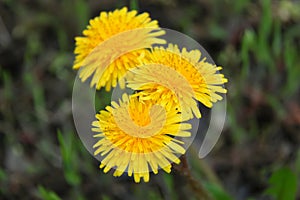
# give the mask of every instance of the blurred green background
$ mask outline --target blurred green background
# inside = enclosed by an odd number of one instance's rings
[[[154,200],[159,199],[200,199],[194,186],[174,170],[170,175],[163,172],[151,177],[149,183],[134,184],[132,179],[126,177],[114,178],[111,172],[105,175],[98,167],[98,162],[84,148],[75,130],[72,117],[71,102],[72,88],[76,73],[72,68],[74,57],[74,37],[80,35],[90,19],[96,16],[103,10],[107,11],[126,6],[150,13],[151,18],[159,21],[161,27],[172,29],[185,33],[199,42],[210,54],[217,64],[223,66],[223,72],[229,80],[227,99],[227,120],[221,137],[212,152],[205,159],[199,160],[194,150],[187,153],[193,178],[201,182],[213,199],[221,200],[240,199],[272,199],[287,200],[300,199],[299,183],[300,175],[300,21],[300,1],[278,1],[264,0],[258,1],[242,0],[238,1],[220,0],[146,0],[142,1],[88,0],[0,0],[0,199],[45,199],[49,200],[68,199],[101,199],[105,200],[132,199]]]

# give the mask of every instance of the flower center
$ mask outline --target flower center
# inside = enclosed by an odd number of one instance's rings
[[[148,138],[160,133],[164,126],[166,121],[166,113],[165,109],[161,106],[157,105],[153,105],[152,107],[143,109],[143,105],[130,105],[128,106],[122,106],[116,109],[113,113],[114,119],[119,128],[125,133],[134,137],[143,138]]]

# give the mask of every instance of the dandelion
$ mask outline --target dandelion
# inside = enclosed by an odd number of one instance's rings
[[[179,156],[185,153],[185,149],[183,148],[184,142],[178,138],[186,137],[190,137],[190,133],[191,125],[182,121],[185,121],[175,108],[167,110],[158,104],[160,102],[148,101],[141,102],[137,97],[124,94],[119,103],[111,102],[112,106],[107,106],[105,110],[100,111],[96,116],[97,120],[92,123],[93,127],[92,130],[97,133],[93,136],[99,139],[94,146],[95,150],[94,155],[100,154],[103,158],[100,165],[104,172],[108,172],[111,168],[115,168],[114,176],[121,176],[126,170],[129,177],[133,175],[135,182],[140,182],[141,177],[145,182],[149,182],[149,174],[151,171],[156,175],[160,168],[169,173],[171,170],[171,163],[180,163]]]
[[[151,20],[148,13],[144,13],[137,15],[137,11],[128,11],[126,7],[110,12],[101,12],[99,16],[91,20],[86,30],[83,31],[83,37],[75,37],[76,43],[76,47],[74,51],[76,58],[73,67],[75,69],[80,69],[79,76],[83,82],[92,77],[90,84],[91,87],[96,86],[97,90],[104,86],[107,91],[110,91],[111,87],[116,87],[117,83],[119,82],[121,88],[124,88],[125,82],[122,77],[129,69],[137,65],[137,60],[143,48],[150,48],[153,43],[163,44],[165,41],[156,37],[165,33],[161,29],[160,31],[157,20]]]
[[[201,52],[198,50],[187,51],[184,47],[181,51],[177,45],[169,44],[167,48],[161,47],[156,47],[149,51],[145,50],[144,57],[140,58],[141,66],[130,70],[132,72],[131,77],[128,81],[128,87],[140,91],[136,94],[141,100],[158,99],[162,99],[163,105],[168,109],[175,107],[190,119],[194,117],[200,118],[201,116],[196,100],[210,108],[216,102],[222,99],[222,97],[219,93],[226,93],[226,89],[222,87],[223,83],[226,83],[227,81],[223,74],[218,73],[222,68],[207,62],[205,58],[200,60],[201,56]]]

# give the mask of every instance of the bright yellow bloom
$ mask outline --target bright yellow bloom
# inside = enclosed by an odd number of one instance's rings
[[[222,86],[227,80],[224,75],[217,72],[223,68],[221,68],[207,62],[205,58],[201,60],[201,52],[198,50],[187,51],[184,47],[181,51],[177,45],[169,44],[168,48],[160,47],[156,47],[149,51],[145,50],[144,57],[138,59],[141,61],[140,67],[129,70],[134,73],[128,81],[128,87],[141,91],[136,94],[142,100],[147,100],[151,99],[156,100],[160,98],[167,110],[173,107],[177,108],[185,115],[189,118],[193,118],[193,115],[200,119],[201,115],[196,100],[208,107],[212,107],[212,103],[222,99],[222,97],[217,93],[226,93],[226,90]]]
[[[100,168],[104,168],[104,173],[108,172],[111,168],[115,168],[114,176],[121,176],[126,170],[129,177],[133,174],[135,182],[139,182],[142,177],[146,183],[149,181],[149,172],[158,173],[158,169],[160,168],[169,173],[171,170],[171,163],[180,163],[178,157],[186,152],[183,146],[184,142],[180,140],[180,137],[190,137],[191,124],[181,122],[185,121],[175,108],[167,110],[158,104],[151,101],[146,101],[140,102],[137,97],[129,97],[125,93],[119,103],[112,102],[112,106],[107,106],[105,110],[100,111],[96,116],[97,120],[92,123],[94,132],[99,132],[93,136],[100,139],[94,146],[95,150],[94,155],[100,154],[104,159],[101,162]]]
[[[143,48],[150,48],[152,44],[157,43],[161,44],[166,42],[163,40],[156,37],[161,35],[165,32],[159,29],[157,20],[151,21],[148,13],[143,13],[137,16],[137,11],[128,11],[126,7],[110,12],[101,12],[99,16],[91,20],[86,30],[83,31],[83,37],[76,37],[76,47],[74,51],[76,55],[76,57],[73,68],[76,69],[80,69],[79,77],[84,81],[92,76],[90,84],[91,87],[96,86],[97,90],[104,86],[107,91],[116,86],[118,81],[122,89],[125,85],[123,76],[130,68],[134,67],[138,64],[137,60]]]

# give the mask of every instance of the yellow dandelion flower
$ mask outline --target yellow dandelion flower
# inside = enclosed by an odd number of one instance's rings
[[[193,115],[200,119],[201,115],[195,99],[208,107],[212,107],[212,103],[222,99],[222,97],[217,93],[226,93],[226,89],[221,86],[227,81],[223,74],[218,73],[222,68],[207,62],[205,58],[201,60],[201,52],[198,50],[187,51],[184,47],[181,51],[177,45],[169,44],[167,48],[161,47],[157,47],[145,52],[143,57],[139,59],[141,63],[139,67],[131,69],[130,79],[128,79],[128,87],[141,91],[136,94],[142,100],[157,99],[161,99],[167,110],[175,106],[189,118],[193,118]]]
[[[115,168],[114,176],[121,176],[126,170],[129,177],[133,174],[135,182],[140,182],[141,177],[145,182],[149,182],[149,174],[151,171],[157,175],[159,167],[169,173],[171,170],[171,163],[180,163],[178,157],[186,152],[183,146],[184,142],[177,137],[190,137],[190,133],[191,125],[187,123],[182,123],[183,119],[176,109],[165,110],[162,106],[156,104],[152,101],[148,101],[140,102],[138,98],[124,94],[119,103],[111,102],[112,106],[107,106],[105,110],[100,111],[100,114],[96,114],[97,120],[92,123],[93,127],[92,130],[97,133],[93,136],[100,139],[93,147],[95,150],[94,155],[100,154],[104,159],[101,162],[100,166],[106,174],[111,168]]]
[[[118,81],[122,89],[125,84],[123,77],[127,70],[137,65],[137,57],[139,57],[143,48],[150,48],[152,44],[156,43],[161,44],[165,43],[165,41],[156,37],[164,34],[164,31],[160,30],[156,20],[151,20],[148,13],[144,13],[137,15],[137,11],[128,11],[126,7],[110,12],[101,12],[99,16],[91,20],[86,30],[83,31],[83,37],[76,37],[76,47],[74,51],[76,58],[73,67],[75,69],[80,69],[79,77],[84,81],[91,77],[90,87],[96,86],[97,90],[104,86],[107,91],[116,86]]]

